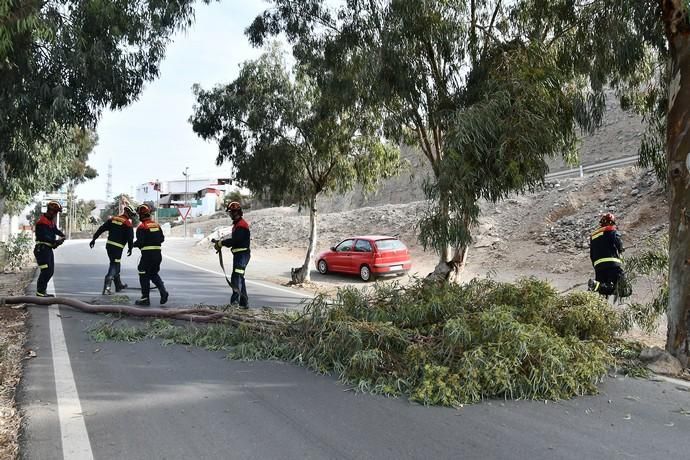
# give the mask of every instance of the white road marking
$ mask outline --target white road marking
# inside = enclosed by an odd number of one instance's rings
[[[305,298],[313,299],[316,296],[292,290],[252,280],[246,279],[246,283],[286,293],[293,295],[301,296]],[[221,272],[208,269],[188,263],[173,257],[167,255],[163,255],[164,258],[168,259],[183,265],[213,274],[223,277],[226,276]]]
[[[51,305],[48,311],[54,373],[62,446],[63,459],[93,460],[93,455],[71,365],[61,320],[58,314],[60,308],[56,305]],[[51,279],[49,286],[49,292],[55,293],[54,285]]]

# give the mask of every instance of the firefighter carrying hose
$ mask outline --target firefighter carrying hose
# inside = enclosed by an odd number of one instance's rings
[[[243,212],[240,203],[236,202],[230,202],[225,210],[229,213],[233,223],[231,237],[223,240],[214,241],[216,251],[221,251],[223,246],[231,248],[233,256],[233,268],[230,283],[233,293],[231,297],[231,305],[237,305],[243,309],[248,309],[248,298],[245,279],[245,271],[250,259],[250,232],[249,225],[243,218]]]
[[[167,302],[169,295],[161,278],[158,274],[160,270],[160,265],[162,261],[161,246],[164,241],[164,236],[161,227],[151,217],[151,209],[146,205],[140,205],[137,209],[137,213],[141,222],[136,231],[136,240],[133,245],[141,250],[141,258],[138,266],[138,270],[141,289],[142,294],[140,299],[135,301],[135,305],[146,306],[150,306],[149,294],[151,281],[158,288],[160,295],[160,304],[163,305]]]
[[[109,268],[105,277],[102,295],[111,295],[111,282],[114,282],[116,292],[120,292],[128,286],[122,283],[120,277],[121,259],[124,248],[128,246],[127,257],[131,256],[133,245],[134,234],[132,220],[136,215],[132,207],[128,205],[124,207],[123,213],[118,216],[114,216],[110,218],[101,226],[95,232],[89,245],[93,249],[95,242],[103,232],[108,232],[108,238],[106,244],[106,249],[109,260]]]
[[[620,257],[624,250],[621,238],[616,226],[615,215],[608,213],[601,216],[598,229],[590,237],[590,256],[595,272],[595,280],[590,279],[588,283],[588,289],[607,297],[615,293],[619,297],[628,297],[631,293],[628,285],[625,281],[625,278]]]
[[[37,283],[37,290],[36,295],[40,297],[55,297],[47,292],[47,286],[54,273],[54,257],[53,250],[64,243],[65,234],[58,229],[55,220],[56,216],[62,211],[62,206],[56,201],[50,201],[47,205],[47,211],[40,216],[35,225],[35,234],[36,244],[33,252],[40,270],[40,272]]]

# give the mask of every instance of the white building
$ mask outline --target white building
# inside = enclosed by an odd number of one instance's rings
[[[186,179],[182,178],[168,181],[152,181],[139,185],[136,189],[135,198],[137,202],[153,202],[160,209],[172,209],[187,206],[191,206],[189,217],[195,217],[212,214],[221,209],[224,195],[230,188],[230,180],[226,178],[194,178]],[[173,217],[172,213],[165,217]]]

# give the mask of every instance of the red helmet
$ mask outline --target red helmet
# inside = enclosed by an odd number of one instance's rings
[[[56,201],[51,201],[47,203],[47,210],[52,211],[56,213],[58,213],[62,212],[62,207],[60,203]]]
[[[241,213],[242,209],[241,204],[238,202],[234,201],[229,203],[226,207],[226,212],[230,213],[238,211],[240,211]]]
[[[151,210],[147,205],[143,204],[137,207],[137,214],[141,217],[146,217],[150,216],[151,212]]]
[[[606,213],[601,216],[600,221],[600,226],[604,227],[607,226],[615,225],[616,223],[614,214],[610,213]]]

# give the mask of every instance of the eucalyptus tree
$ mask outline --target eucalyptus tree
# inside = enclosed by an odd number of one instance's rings
[[[690,316],[690,219],[690,122],[690,33],[689,6],[686,0],[625,1],[617,0],[602,0],[591,2],[573,2],[569,0],[522,0],[523,16],[552,40],[558,38],[562,66],[571,67],[578,76],[587,79],[598,100],[605,85],[616,90],[623,108],[634,110],[643,115],[647,125],[640,148],[640,158],[643,166],[653,167],[667,189],[669,201],[669,301],[667,311],[668,326],[666,350],[686,361],[688,354],[688,320]]]
[[[4,181],[0,181],[0,196],[4,203],[3,207],[9,214],[16,214],[27,205],[38,192],[56,190],[66,183],[74,185],[96,177],[96,171],[85,163],[96,142],[96,137],[93,132],[74,127],[68,129],[54,124],[46,133],[46,141],[23,142],[22,138],[5,156],[5,171],[7,175]]]
[[[419,227],[421,243],[437,250],[441,258],[433,275],[442,280],[455,280],[463,269],[479,213],[478,201],[482,198],[495,201],[512,192],[526,189],[541,182],[547,169],[545,158],[555,155],[573,155],[576,139],[575,118],[586,128],[594,127],[597,106],[586,104],[586,84],[572,80],[572,68],[559,67],[559,48],[541,37],[527,19],[520,17],[519,3],[496,0],[350,0],[335,9],[322,0],[304,1],[272,0],[273,6],[257,17],[247,32],[253,44],[261,45],[268,36],[283,32],[293,45],[296,59],[312,68],[317,79],[325,74],[347,99],[351,97],[350,88],[358,88],[359,104],[380,109],[386,116],[386,135],[391,139],[418,147],[428,159],[433,175],[425,188],[431,204]]]
[[[193,87],[197,102],[190,120],[194,132],[204,139],[217,142],[219,150],[216,163],[230,162],[234,180],[257,195],[273,201],[294,198],[310,211],[310,228],[308,249],[302,266],[292,271],[293,282],[299,283],[310,280],[310,269],[317,243],[317,198],[323,194],[348,191],[357,183],[370,191],[378,180],[392,175],[399,165],[399,150],[381,141],[381,119],[374,112],[353,104],[344,104],[322,88],[300,68],[288,69],[280,49],[274,45],[257,60],[247,62],[242,66],[238,78],[229,84],[205,90],[198,86]]]
[[[42,181],[30,166],[36,156],[42,155],[55,130],[69,130],[74,126],[92,130],[103,108],[120,109],[137,98],[145,82],[155,78],[167,44],[175,31],[190,24],[193,17],[193,0],[0,0],[0,184],[10,180]],[[6,187],[0,186],[0,216],[4,213]],[[49,169],[52,157],[46,156],[40,160]]]

